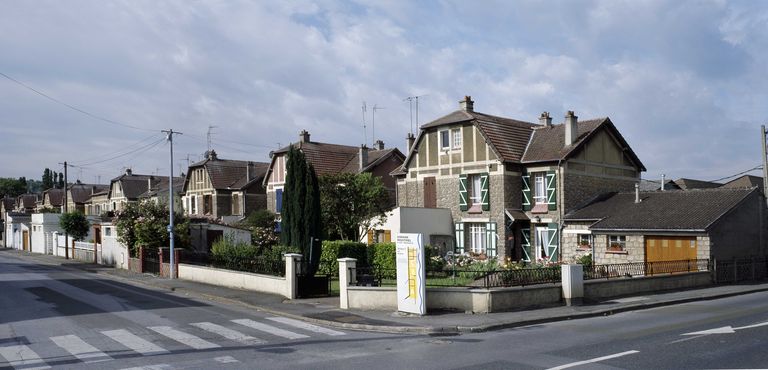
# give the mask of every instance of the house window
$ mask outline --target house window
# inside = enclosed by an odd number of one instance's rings
[[[536,239],[535,241],[536,249],[534,253],[536,260],[549,260],[549,240],[550,242],[549,227],[536,227]]]
[[[275,213],[280,213],[282,209],[283,194],[283,190],[281,187],[280,189],[276,189],[275,198]]]
[[[190,214],[197,214],[197,203],[196,196],[191,196],[189,199],[190,202],[189,209]]]
[[[452,149],[460,149],[462,144],[462,142],[461,129],[457,128],[451,130],[451,135],[453,136],[452,145]]]
[[[203,203],[204,201],[204,214],[211,214],[212,212],[212,196],[210,195],[204,195],[203,198],[204,198]]]
[[[470,206],[480,205],[482,200],[482,183],[480,175],[470,175]]]
[[[471,223],[469,227],[469,233],[470,251],[477,253],[484,253],[487,247],[486,228],[484,223]]]
[[[105,227],[104,230],[104,236],[111,236],[111,228],[109,227]]]
[[[235,215],[239,215],[241,214],[240,209],[239,195],[237,194],[232,194],[232,214]]]
[[[533,196],[534,204],[546,204],[546,179],[544,173],[536,173],[534,176],[534,194]]]
[[[578,234],[577,247],[579,249],[591,249],[592,243],[593,243],[592,234]]]
[[[439,132],[440,138],[440,149],[443,150],[447,150],[449,149],[451,144],[450,139],[450,131],[446,130],[444,130]]]
[[[609,237],[608,250],[611,251],[625,251],[626,249],[626,236],[620,235],[611,235]]]

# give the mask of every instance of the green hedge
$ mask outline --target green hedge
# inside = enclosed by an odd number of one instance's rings
[[[358,260],[357,265],[363,267],[368,265],[368,251],[369,247],[364,243],[350,241],[341,240],[337,241],[323,241],[320,264],[318,271],[322,274],[327,274],[334,276],[338,276],[338,258],[354,258]]]

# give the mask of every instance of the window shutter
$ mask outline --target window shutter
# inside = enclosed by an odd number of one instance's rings
[[[387,243],[391,242],[391,230],[385,230],[384,233],[384,242],[388,242]]]
[[[549,256],[549,260],[553,262],[557,262],[559,253],[559,227],[558,223],[548,223],[548,230],[549,240],[547,243],[547,253]]]
[[[481,203],[483,211],[489,211],[490,207],[489,200],[489,173],[484,173],[480,175],[481,177]]]
[[[531,249],[530,234],[530,228],[522,228],[521,230],[522,238],[521,245],[523,252],[523,260],[530,263],[532,253]]]
[[[486,234],[487,242],[486,255],[489,257],[497,257],[497,239],[496,222],[490,222],[486,224]]]
[[[557,200],[556,187],[557,189],[556,172],[554,171],[548,171],[546,176],[547,180],[546,185],[548,210],[552,211],[557,209]]]
[[[523,181],[522,188],[522,209],[525,211],[531,211],[531,196],[530,179],[530,175],[524,174],[522,177],[522,183]]]
[[[369,229],[367,235],[367,244],[370,245],[374,244],[374,235],[373,235],[375,231],[373,229]]]
[[[456,223],[455,226],[456,245],[455,252],[458,253],[464,253],[464,224],[462,223]]]
[[[276,213],[280,213],[282,209],[283,191],[283,189],[277,189],[276,192],[276,202],[275,211]]]
[[[468,207],[468,203],[467,180],[467,175],[459,175],[459,197],[460,197],[459,201],[460,211],[467,211]]]

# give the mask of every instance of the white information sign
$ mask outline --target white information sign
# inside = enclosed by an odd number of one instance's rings
[[[424,248],[422,238],[422,234],[408,233],[402,233],[397,236],[396,244],[397,288],[398,310],[404,312],[414,313],[422,315],[426,314],[425,293],[425,263]]]

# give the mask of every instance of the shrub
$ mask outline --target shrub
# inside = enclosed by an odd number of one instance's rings
[[[323,241],[320,263],[318,271],[323,274],[327,274],[335,276],[338,274],[338,258],[353,258],[357,259],[357,267],[368,267],[368,253],[369,247],[364,243],[350,241],[340,240],[338,241]]]
[[[229,235],[219,238],[212,244],[211,253],[214,265],[225,268],[240,270],[244,270],[246,264],[250,261],[255,260],[258,255],[258,251],[255,247],[245,243],[235,241],[233,236]]]
[[[74,211],[62,214],[59,221],[60,227],[75,240],[81,240],[87,236],[90,228],[90,223],[82,213]]]
[[[268,249],[263,252],[263,256],[267,259],[276,263],[283,260],[283,255],[290,253],[301,253],[300,248],[292,246],[275,245]]]
[[[584,270],[592,269],[591,268],[593,263],[592,256],[591,254],[586,254],[576,258],[576,263],[583,265]]]

